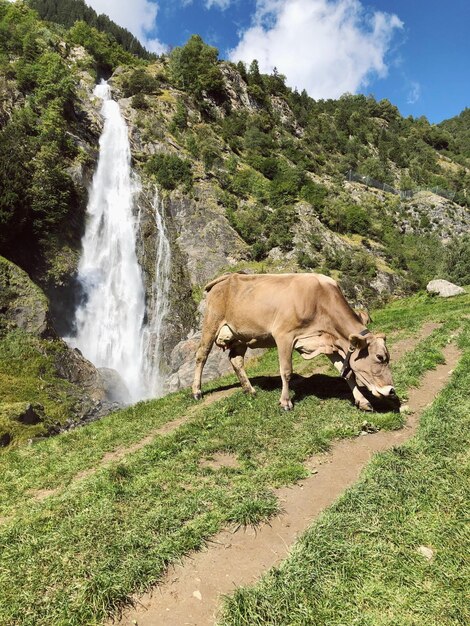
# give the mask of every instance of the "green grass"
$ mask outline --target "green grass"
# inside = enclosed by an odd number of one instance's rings
[[[20,329],[16,329],[0,337],[0,412],[3,405],[18,402],[30,402],[39,403],[45,407],[46,420],[38,426],[25,426],[11,423],[8,419],[0,419],[0,434],[9,433],[16,444],[40,434],[45,434],[52,425],[65,422],[72,412],[75,405],[80,401],[81,395],[76,387],[67,381],[56,376],[55,360],[64,348],[59,341],[38,338]]]
[[[131,594],[146,589],[161,576],[167,564],[203,544],[204,540],[227,524],[255,524],[272,516],[278,507],[273,488],[294,482],[307,474],[302,461],[314,453],[327,449],[333,438],[354,436],[360,433],[365,415],[354,408],[341,390],[342,382],[321,374],[293,379],[295,410],[287,414],[277,406],[280,390],[279,378],[271,376],[277,368],[277,354],[269,352],[254,364],[251,373],[259,391],[255,399],[238,392],[209,406],[195,408],[185,423],[172,433],[155,437],[151,443],[121,460],[99,468],[104,453],[131,445],[159,426],[182,415],[197,406],[185,391],[115,413],[83,428],[24,447],[6,451],[0,455],[0,514],[6,518],[0,525],[0,624],[22,626],[98,624]],[[418,382],[423,373],[442,359],[440,349],[455,332],[468,298],[460,299],[460,312],[454,303],[446,316],[441,302],[431,302],[429,316],[443,316],[447,322],[416,349],[416,359],[408,358],[396,366],[401,391]],[[238,460],[238,467],[214,469],[200,462],[218,452],[232,453]],[[399,413],[379,413],[367,416],[378,428],[398,428],[403,421]],[[55,495],[36,501],[30,491],[58,487]],[[408,319],[393,326],[393,309],[386,318],[396,334],[408,327]],[[233,376],[205,385],[206,390],[234,384]],[[78,472],[96,467],[98,471],[81,480],[72,480]]]
[[[270,571],[257,586],[238,589],[226,602],[220,624],[224,626],[312,626],[356,624],[363,626],[453,626],[470,624],[470,605],[467,600],[470,581],[468,506],[470,495],[470,458],[468,452],[470,433],[470,326],[467,321],[465,332],[460,335],[459,342],[465,353],[447,388],[421,418],[418,435],[407,444],[375,457],[358,482],[306,532],[291,555],[281,566]],[[433,558],[429,561],[417,550],[421,546],[432,548]]]

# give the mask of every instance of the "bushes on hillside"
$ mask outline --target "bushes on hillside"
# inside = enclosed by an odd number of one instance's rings
[[[444,251],[443,266],[443,273],[446,278],[460,285],[470,285],[470,235],[465,235],[462,237],[456,237],[447,245]]]
[[[138,94],[152,94],[158,92],[158,82],[155,77],[148,73],[145,68],[137,68],[125,77],[122,84],[123,92],[124,97],[129,97]]]
[[[101,32],[82,21],[77,21],[70,29],[67,33],[67,41],[72,44],[77,44],[82,46],[88,51],[95,61],[98,73],[110,74],[117,66],[126,64],[131,65],[135,64],[140,61],[130,53],[124,50],[105,33]]]
[[[190,163],[173,154],[158,153],[149,158],[145,165],[145,169],[148,174],[154,177],[157,183],[167,190],[175,189],[180,184],[189,189],[192,184],[192,172]]]

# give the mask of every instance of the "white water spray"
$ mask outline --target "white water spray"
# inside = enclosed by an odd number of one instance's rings
[[[164,378],[162,370],[162,361],[161,340],[164,320],[168,311],[168,298],[170,286],[171,256],[171,249],[168,236],[162,202],[157,189],[153,201],[153,213],[156,224],[158,240],[155,261],[155,271],[148,311],[148,320],[142,334],[142,343],[144,358],[144,374],[151,397],[160,397],[164,391]]]
[[[106,82],[102,81],[95,89],[94,94],[103,100],[102,112],[105,122],[101,138],[98,165],[94,176],[87,210],[88,218],[85,235],[82,241],[83,250],[78,269],[78,277],[84,288],[87,301],[76,310],[76,321],[77,335],[68,341],[80,350],[95,366],[113,368],[119,373],[129,392],[131,402],[149,396],[144,374],[144,356],[142,338],[145,309],[145,297],[142,274],[136,256],[136,225],[133,212],[135,194],[141,189],[138,182],[132,178],[130,150],[127,127],[120,111],[118,103],[111,99],[110,90]]]

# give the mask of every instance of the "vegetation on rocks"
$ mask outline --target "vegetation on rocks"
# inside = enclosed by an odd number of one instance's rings
[[[131,99],[133,134],[139,133],[140,148],[134,151],[139,172],[170,192],[178,187],[197,200],[201,185],[218,204],[219,212],[246,243],[252,261],[266,261],[273,250],[280,250],[296,268],[336,273],[353,299],[365,301],[379,292],[369,284],[374,272],[362,268],[375,265],[378,282],[384,282],[383,266],[401,290],[420,288],[439,274],[452,280],[453,254],[468,254],[460,234],[448,245],[454,224],[457,234],[469,228],[465,212],[470,177],[466,160],[467,113],[436,127],[423,118],[404,118],[390,102],[360,95],[345,95],[337,100],[315,100],[286,86],[284,77],[275,70],[271,75],[261,74],[256,59],[248,66],[219,61],[218,51],[194,34],[187,43],[158,58],[147,54],[134,39],[104,16],[99,16],[80,0],[60,4],[51,0],[30,0],[29,4],[0,1],[1,40],[0,73],[17,104],[3,114],[0,148],[2,196],[0,203],[0,251],[36,276],[58,276],[52,268],[62,249],[77,250],[83,222],[84,191],[70,173],[82,164],[91,165],[90,118],[83,101],[84,72],[108,75],[119,67],[111,82],[117,94]],[[376,193],[357,183],[344,182],[349,169],[403,189],[438,187],[453,193],[455,202],[436,207],[432,196],[415,202],[384,192]],[[305,202],[324,228],[318,241],[318,229],[301,215]],[[19,238],[24,245],[13,245]]]
[[[118,44],[125,50],[132,54],[145,59],[152,59],[154,55],[148,52],[132,34],[126,29],[119,26],[111,20],[104,14],[97,14],[95,10],[89,6],[82,0],[27,0],[28,5],[38,13],[41,19],[59,24],[68,28],[73,27],[76,22],[82,22],[91,27],[107,35],[108,47],[110,41],[114,41]]]
[[[31,438],[56,432],[65,425],[72,425],[97,408],[91,396],[91,384],[87,394],[79,383],[80,377],[76,367],[74,373],[75,382],[69,380],[67,365],[74,359],[68,346],[56,336],[50,324],[47,298],[20,268],[0,256],[0,445],[19,445]],[[22,419],[28,406],[32,406],[37,419],[28,414]],[[87,364],[91,371],[95,369]]]

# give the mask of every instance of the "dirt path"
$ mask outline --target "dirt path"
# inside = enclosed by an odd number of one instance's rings
[[[392,363],[399,360],[419,343],[431,335],[433,331],[439,328],[442,324],[434,322],[426,322],[413,336],[402,339],[393,344],[393,345],[390,349]]]
[[[237,586],[253,583],[268,569],[284,559],[300,534],[306,530],[320,513],[357,480],[362,469],[374,454],[405,442],[416,432],[420,413],[444,387],[451,371],[457,364],[460,354],[455,346],[449,345],[444,350],[446,363],[427,373],[420,387],[410,392],[408,406],[412,412],[404,428],[398,431],[364,435],[352,440],[342,440],[333,445],[330,453],[311,458],[306,465],[313,471],[308,478],[293,486],[276,491],[284,512],[256,530],[250,528],[233,533],[226,530],[215,536],[204,550],[182,560],[181,564],[171,567],[161,584],[152,592],[136,600],[136,607],[125,612],[120,621],[113,623],[123,626],[205,626],[214,624],[221,594],[231,593]]]

